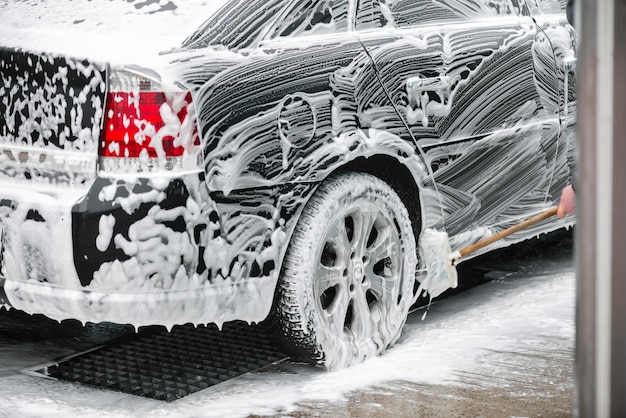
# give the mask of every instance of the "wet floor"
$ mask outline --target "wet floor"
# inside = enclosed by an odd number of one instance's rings
[[[176,416],[366,417],[463,416],[500,417],[549,417],[572,416],[574,409],[574,278],[571,231],[560,231],[548,236],[477,258],[459,266],[460,288],[439,299],[428,309],[419,309],[410,316],[401,338],[385,355],[344,371],[329,373],[299,363],[281,362],[168,404],[64,382],[52,381],[23,374],[24,369],[56,360],[119,338],[134,335],[133,328],[108,324],[83,326],[75,321],[58,322],[13,311],[0,311],[0,417],[19,416],[105,416],[120,417],[143,415]]]
[[[520,291],[535,284],[544,285],[555,276],[567,281],[569,290],[566,294],[555,292],[551,297],[565,309],[557,311],[547,309],[544,321],[528,328],[514,327],[524,331],[517,335],[504,328],[493,333],[492,338],[511,339],[505,348],[492,347],[486,342],[480,356],[468,356],[467,363],[455,361],[452,384],[420,383],[408,381],[395,381],[348,394],[341,402],[329,404],[323,401],[298,405],[300,409],[285,414],[291,417],[513,417],[571,417],[575,415],[574,338],[573,304],[574,286],[572,239],[572,231],[562,231],[526,244],[506,249],[472,261],[461,268],[460,277],[466,279],[462,288],[452,292],[449,299],[438,302],[440,310],[453,311],[462,320],[471,315],[471,304],[482,298],[496,298],[502,294],[497,287],[511,285]],[[520,304],[520,321],[526,319],[523,310],[542,310],[545,306],[543,301],[529,299]],[[481,323],[468,325],[479,327],[505,325],[500,317],[492,323],[482,318]],[[420,321],[414,317],[409,319],[408,326]],[[279,413],[271,416],[281,417],[286,415]]]

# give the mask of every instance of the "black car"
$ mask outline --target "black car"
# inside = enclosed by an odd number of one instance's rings
[[[236,320],[259,322],[270,316],[282,331],[282,339],[302,358],[334,369],[381,353],[398,338],[409,309],[421,294],[436,297],[456,282],[437,279],[423,257],[420,239],[426,228],[447,233],[452,250],[464,247],[554,205],[573,170],[575,112],[575,36],[564,14],[564,0],[230,0],[181,44],[148,61],[122,65],[78,56],[5,47],[0,49],[0,215],[2,254],[0,304],[62,320],[127,322],[136,326],[221,323]],[[548,220],[500,242],[499,247],[574,223],[568,218]]]

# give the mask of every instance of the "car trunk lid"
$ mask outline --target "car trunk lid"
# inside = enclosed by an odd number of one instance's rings
[[[48,183],[85,183],[96,174],[99,140],[103,122],[106,93],[106,64],[45,53],[37,53],[11,48],[0,48],[0,176],[26,181],[44,181]]]

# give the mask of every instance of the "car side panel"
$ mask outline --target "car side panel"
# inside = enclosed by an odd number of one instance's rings
[[[262,52],[249,56],[241,53],[238,62],[207,80],[205,84],[194,93],[194,101],[198,109],[200,127],[205,145],[204,159],[207,184],[210,190],[227,194],[234,190],[299,182],[319,182],[335,169],[358,157],[379,153],[396,156],[414,151],[402,138],[396,136],[403,126],[390,127],[384,123],[396,115],[392,107],[380,108],[377,103],[386,100],[384,91],[378,82],[370,60],[355,35],[347,34],[274,41],[264,44]],[[200,74],[188,70],[181,75],[184,80],[197,80]],[[383,136],[376,131],[387,126]]]
[[[465,20],[444,25],[430,24],[388,32],[388,42],[367,33],[362,36],[394,104],[434,176],[425,179],[424,186],[438,196],[442,215],[434,211],[427,214],[426,224],[438,229],[445,229],[451,237],[453,247],[462,247],[492,233],[490,228],[501,229],[543,208],[554,198],[551,194],[557,141],[560,134],[558,111],[558,82],[553,68],[537,65],[536,44],[537,30],[531,18],[512,15],[495,18],[487,16],[480,18],[468,15]],[[543,77],[550,78],[542,87]],[[455,2],[448,2],[453,10]],[[419,86],[411,89],[411,83]]]

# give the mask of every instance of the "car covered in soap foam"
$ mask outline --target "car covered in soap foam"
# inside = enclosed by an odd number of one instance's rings
[[[452,250],[469,245],[555,204],[572,171],[575,114],[574,33],[565,18],[563,0],[233,0],[199,4],[193,13],[207,19],[181,43],[147,59],[146,54],[126,56],[124,62],[97,58],[98,48],[58,52],[64,41],[45,46],[0,45],[0,219],[2,251],[0,304],[62,320],[129,323],[135,326],[222,323],[236,320],[259,322],[271,317],[287,347],[298,356],[333,369],[379,354],[397,340],[410,308],[420,296],[435,297],[457,283],[435,276],[423,256],[420,237],[427,228],[447,233]],[[502,247],[573,223],[571,219],[544,221],[497,244]],[[85,19],[72,20],[79,30]]]

